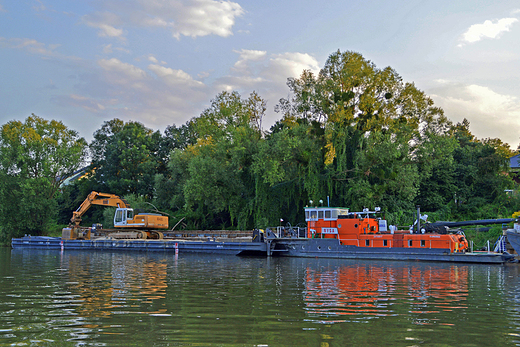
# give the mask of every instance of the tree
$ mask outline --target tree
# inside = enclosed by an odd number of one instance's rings
[[[0,192],[0,230],[4,243],[11,237],[25,233],[40,234],[52,220],[56,194],[62,182],[74,172],[84,165],[87,154],[87,144],[85,140],[79,137],[77,132],[69,129],[61,122],[53,120],[45,120],[33,114],[26,119],[23,123],[19,121],[11,121],[3,125],[0,132]]]
[[[254,211],[255,195],[255,182],[251,167],[261,136],[261,119],[265,110],[265,102],[254,92],[245,100],[236,92],[223,92],[214,99],[209,107],[198,117],[191,120],[190,124],[197,138],[196,143],[190,144],[184,149],[180,148],[175,149],[169,164],[173,185],[182,188],[172,199],[172,203],[177,209],[182,202],[186,211],[191,211],[191,216],[197,216],[198,227],[230,227],[249,228],[253,227],[252,215]]]
[[[94,178],[99,186],[99,190],[121,195],[135,194],[141,196],[153,197],[153,189],[156,175],[161,168],[166,168],[159,153],[159,149],[162,139],[159,132],[154,132],[138,122],[132,122],[122,123],[118,118],[104,123],[101,129],[95,132],[91,148],[93,160],[91,165],[95,170]]]
[[[465,119],[451,128],[451,134],[457,140],[457,145],[453,152],[454,164],[454,179],[456,188],[454,192],[454,198],[458,213],[474,219],[479,218],[488,218],[481,213],[485,207],[492,204],[499,206],[507,200],[504,190],[511,187],[511,178],[505,174],[508,170],[509,151],[505,150],[501,141],[497,139],[488,139],[481,141],[475,138],[469,130],[469,122]]]
[[[389,67],[380,69],[357,53],[337,51],[330,56],[317,76],[308,71],[303,72],[299,79],[288,79],[288,85],[292,92],[291,98],[281,100],[276,109],[283,113],[282,125],[291,127],[305,119],[321,128],[323,148],[321,158],[323,165],[319,173],[309,170],[312,176],[306,181],[314,181],[321,175],[326,175],[327,192],[320,193],[332,196],[337,205],[345,205],[357,208],[377,204],[390,209],[411,208],[419,190],[418,159],[424,159],[418,151],[421,145],[430,141],[429,135],[446,128],[447,121],[441,109],[434,106],[433,101],[411,83],[404,83],[396,71]],[[305,191],[312,196],[312,191]]]

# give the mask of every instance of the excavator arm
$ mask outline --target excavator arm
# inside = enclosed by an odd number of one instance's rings
[[[130,208],[129,203],[124,199],[118,196],[113,194],[103,193],[92,191],[78,208],[76,211],[73,211],[73,215],[71,219],[71,224],[75,226],[79,226],[81,219],[82,215],[93,205],[99,205],[116,207],[123,208]]]

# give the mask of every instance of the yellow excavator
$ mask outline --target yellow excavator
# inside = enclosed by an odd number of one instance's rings
[[[154,213],[142,213],[134,214],[134,211],[126,200],[114,194],[102,193],[92,191],[73,214],[69,227],[62,230],[62,239],[67,240],[81,239],[90,240],[92,228],[81,227],[80,225],[82,215],[93,205],[97,205],[117,207],[114,218],[114,227],[118,229],[102,229],[103,231],[111,233],[110,236],[116,238],[133,238],[144,239],[148,238],[157,239],[163,239],[163,233],[155,229],[168,229],[168,217]]]

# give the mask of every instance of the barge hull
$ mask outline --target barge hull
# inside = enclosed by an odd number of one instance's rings
[[[351,259],[376,260],[394,260],[417,261],[444,262],[500,264],[514,260],[514,256],[507,253],[480,252],[464,253],[450,253],[449,249],[407,248],[361,247],[341,245],[338,240],[332,239],[276,239],[271,242],[270,250],[275,256],[296,257],[328,258]]]
[[[256,242],[230,242],[208,241],[165,240],[120,240],[116,239],[78,240],[63,240],[58,237],[27,236],[22,238],[12,238],[12,249],[44,249],[67,250],[91,250],[114,251],[141,251],[168,252],[213,253],[235,255],[248,254],[252,254],[266,255],[266,243]]]

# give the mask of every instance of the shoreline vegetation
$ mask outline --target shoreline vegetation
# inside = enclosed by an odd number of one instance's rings
[[[304,221],[303,209],[311,201],[330,201],[330,206],[343,206],[355,211],[379,206],[390,224],[407,225],[412,223],[416,204],[429,216],[429,221],[454,221],[496,218],[507,218],[520,209],[517,176],[509,170],[509,158],[519,153],[497,138],[478,139],[470,132],[468,120],[454,124],[434,102],[412,83],[404,81],[392,67],[380,68],[357,53],[337,51],[330,56],[318,75],[305,70],[299,78],[288,78],[289,97],[278,102],[275,109],[281,117],[268,131],[261,127],[267,104],[254,90],[247,98],[236,92],[222,92],[215,97],[208,108],[182,125],[169,125],[163,133],[148,128],[138,121],[106,120],[89,143],[59,121],[43,119],[33,114],[24,121],[10,121],[0,127],[0,244],[9,245],[11,238],[25,235],[56,235],[69,221],[74,211],[91,191],[108,192],[125,197],[134,209],[161,211],[170,217],[170,224],[189,230],[248,230],[278,225],[281,220],[295,225]],[[109,229],[112,225],[114,209],[96,206],[83,215],[82,226],[100,222]],[[496,226],[488,232],[498,233]]]

